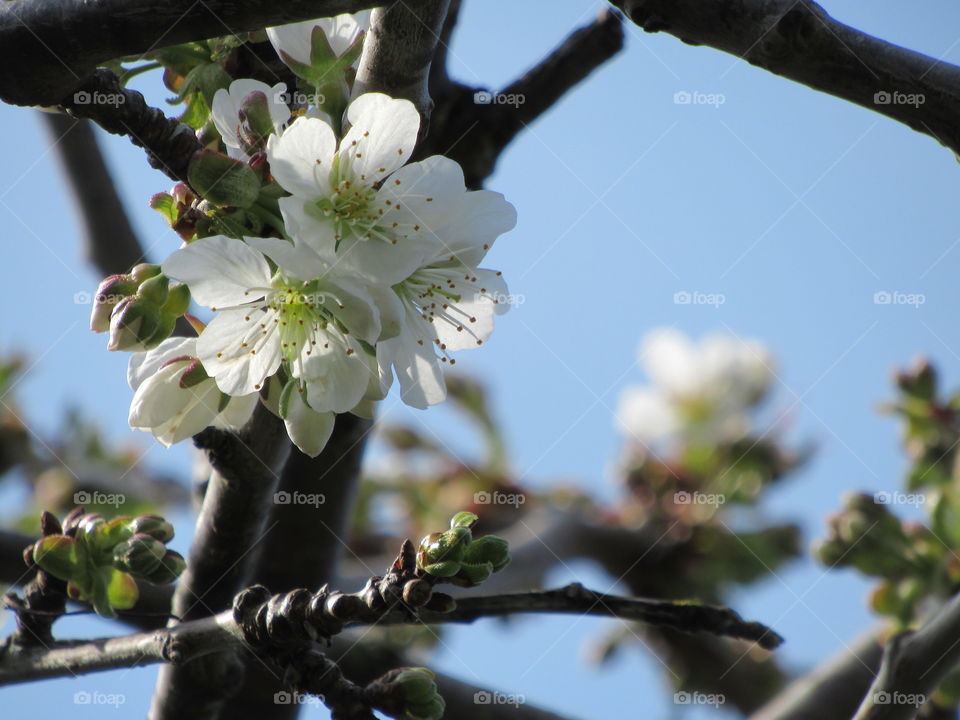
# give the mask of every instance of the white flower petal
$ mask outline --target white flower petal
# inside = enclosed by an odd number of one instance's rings
[[[296,246],[290,242],[277,238],[257,238],[249,237],[244,240],[251,246],[270,258],[278,267],[285,277],[306,282],[327,275],[330,270],[330,264],[325,260],[314,250],[307,246]]]
[[[162,265],[163,272],[169,277],[187,284],[193,298],[200,304],[212,308],[241,305],[263,297],[264,292],[256,292],[270,287],[271,277],[269,266],[262,254],[241,241],[223,236],[213,236],[197,240],[173,253]]]
[[[278,203],[287,233],[293,240],[295,245],[299,246],[303,245],[311,248],[321,256],[331,262],[336,260],[335,250],[336,246],[334,223],[329,219],[321,216],[318,212],[314,214],[307,212],[315,202],[295,196],[279,198]]]
[[[502,194],[485,190],[466,192],[457,201],[456,207],[450,210],[450,216],[456,220],[437,229],[436,234],[439,240],[436,257],[447,259],[454,257],[468,266],[475,267],[480,263],[497,238],[515,227],[517,219],[516,209],[512,204],[505,200]]]
[[[172,359],[183,356],[196,356],[196,337],[170,337],[151,351],[131,353],[127,373],[127,382],[135,392],[145,380],[155,374],[161,366]]]
[[[342,342],[337,342],[332,336],[329,343],[318,342],[313,348],[310,355],[302,354],[302,368],[295,368],[295,375],[305,382],[307,390],[307,403],[318,412],[349,412],[362,400],[368,388],[371,376],[377,373],[375,360],[366,353],[356,340],[342,335]],[[347,349],[353,350],[348,354]]]
[[[495,315],[508,308],[508,287],[500,274],[490,270],[477,270],[470,280],[459,281],[453,291],[462,294],[461,300],[444,304],[435,310],[436,315],[433,323],[442,347],[448,351],[475,348],[484,343],[493,331]]]
[[[333,431],[336,415],[331,412],[318,412],[307,406],[300,392],[294,391],[291,398],[285,422],[287,432],[292,442],[303,452],[311,457],[316,457],[323,450]]]
[[[236,430],[242,428],[250,419],[259,401],[259,393],[252,393],[248,395],[231,397],[226,407],[214,420],[211,424],[218,427],[223,427]]]
[[[399,336],[381,343],[385,358],[389,358],[393,365],[400,388],[401,399],[408,405],[420,409],[442,402],[446,396],[446,386],[440,366],[440,362],[434,353],[434,336],[431,325],[418,317],[410,317],[411,311],[408,310],[408,318]]]
[[[256,309],[234,309],[219,311],[197,340],[198,355],[207,373],[214,378],[220,390],[229,395],[245,395],[258,391],[266,379],[278,370],[282,357],[275,312]]]
[[[284,189],[296,196],[309,200],[314,200],[327,195],[331,192],[329,176],[336,147],[336,139],[330,126],[319,118],[301,117],[296,120],[280,135],[273,135],[268,139],[267,154],[271,174]]]
[[[346,116],[351,128],[340,144],[341,175],[348,173],[357,181],[369,184],[379,181],[404,164],[409,158],[416,142],[420,124],[420,116],[413,104],[408,100],[392,98],[382,93],[366,93],[354,100],[347,109]]]

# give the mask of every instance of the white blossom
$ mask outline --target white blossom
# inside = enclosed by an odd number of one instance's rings
[[[241,115],[241,110],[244,100],[252,93],[259,92],[265,96],[274,132],[279,134],[290,120],[291,113],[286,101],[286,84],[281,82],[272,87],[260,81],[252,79],[237,79],[232,82],[228,89],[219,89],[214,95],[211,111],[211,117],[231,157],[243,160],[250,159],[246,150],[252,140],[256,141],[255,134]]]
[[[198,366],[196,338],[170,338],[153,350],[131,354],[128,370],[128,381],[134,392],[128,419],[132,428],[151,432],[162,445],[169,446],[195,434],[209,426],[238,429],[249,420],[259,398],[256,393],[231,397],[225,396],[213,381]]]
[[[644,444],[678,440],[706,445],[736,440],[750,430],[750,412],[769,389],[773,376],[771,355],[759,342],[741,340],[724,335],[709,335],[696,345],[680,331],[673,329],[659,329],[650,332],[641,343],[639,359],[651,381],[652,386],[627,388],[621,396],[617,423],[625,433]]]
[[[284,239],[248,238],[242,241],[221,236],[200,239],[174,253],[163,265],[164,273],[187,284],[195,301],[214,310],[214,317],[197,341],[197,355],[222,392],[235,396],[257,391],[283,366],[300,381],[309,407],[318,412],[348,412],[364,399],[372,375],[377,375],[376,361],[363,344],[374,344],[380,334],[379,314],[372,298],[363,286],[348,277],[334,273],[332,267],[309,248],[297,248]],[[267,256],[278,266],[276,274],[271,270]]]
[[[289,58],[303,65],[312,65],[312,40],[314,28],[319,28],[325,35],[334,54],[339,57],[352,47],[362,32],[368,30],[370,18],[370,10],[350,14],[343,14],[330,18],[323,18],[267,28],[267,36],[280,57],[285,60]]]

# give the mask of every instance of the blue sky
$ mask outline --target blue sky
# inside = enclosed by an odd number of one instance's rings
[[[629,27],[626,50],[552,109],[511,146],[488,184],[518,206],[519,224],[487,257],[525,301],[501,319],[488,347],[458,356],[458,366],[488,381],[520,476],[533,486],[570,478],[606,498],[617,496],[609,467],[621,447],[611,419],[621,389],[645,379],[635,362],[637,340],[652,327],[673,325],[696,337],[715,330],[762,340],[779,358],[773,410],[788,412],[794,439],[815,441],[820,449],[811,465],[768,499],[773,517],[800,521],[810,542],[845,489],[897,489],[905,466],[895,422],[876,410],[891,394],[890,373],[922,352],[935,360],[949,386],[960,382],[960,332],[954,319],[960,288],[954,279],[960,255],[959,167],[951,151],[891,120],[766,73],[730,56]],[[68,404],[86,409],[117,439],[139,444],[147,462],[189,476],[186,449],[164,450],[126,427],[125,357],[105,352],[103,339],[86,330],[88,306],[74,304],[74,293],[93,290],[98,280],[81,258],[74,218],[49,151],[50,143],[30,109],[0,107],[0,125],[9,139],[0,186],[0,221],[10,259],[0,272],[11,300],[0,328],[0,349],[25,351],[33,363],[17,392],[38,432],[53,430]],[[605,624],[596,620],[548,618],[514,623],[508,635],[493,623],[450,631],[437,667],[578,717],[599,718],[641,700],[653,716],[676,711],[661,682],[658,661],[638,649],[596,673],[583,660],[584,646]],[[739,611],[772,624],[788,639],[780,654],[790,667],[805,667],[840,649],[871,621],[863,602],[868,585],[849,572],[827,572],[804,560],[733,600]],[[451,52],[452,73],[466,82],[496,89],[511,80],[601,7],[589,0],[468,1]],[[853,2],[824,2],[834,17],[881,37],[957,64],[960,60],[959,10],[953,3]],[[142,669],[94,676],[6,690],[6,697],[43,718],[69,705],[79,718],[103,709],[72,705],[75,691],[126,693],[124,715],[144,712],[155,669]],[[151,194],[170,186],[125,140],[104,137],[104,146],[141,238],[157,261],[179,242],[145,203]],[[420,414],[387,399],[384,417],[422,423],[467,454],[473,444],[443,407]],[[579,564],[553,574],[557,583],[576,578],[604,590],[611,581]],[[722,306],[674,304],[677,292],[722,294]],[[920,306],[874,303],[877,292],[923,294]],[[677,92],[722,95],[722,104],[676,104]],[[103,625],[80,619],[63,621],[63,632],[106,632]],[[141,81],[153,103],[163,100],[155,77]]]

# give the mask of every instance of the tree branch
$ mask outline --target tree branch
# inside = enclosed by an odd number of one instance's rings
[[[196,436],[197,445],[206,450],[213,468],[199,516],[186,570],[174,593],[172,612],[184,622],[208,616],[230,606],[233,598],[249,581],[256,546],[270,529],[266,524],[278,478],[274,469],[282,462],[288,446],[282,422],[259,404],[253,418],[238,435],[208,428]],[[224,699],[236,691],[242,680],[242,665],[234,653],[222,653],[184,666],[167,666],[160,671],[150,717],[156,720],[189,716],[214,718]]]
[[[290,0],[280,3],[269,0],[250,0],[240,3],[229,0],[172,0],[162,3],[145,0],[19,0],[0,3],[0,100],[11,104],[49,106],[56,105],[75,92],[99,64],[122,56],[143,54],[160,47],[257,30],[269,26],[352,12],[387,4],[390,0]]]
[[[478,188],[492,172],[501,153],[520,131],[544,113],[569,91],[623,48],[623,31],[620,19],[614,11],[603,10],[594,22],[575,31],[533,68],[497,93],[488,93],[450,80],[439,67],[433,72],[431,91],[436,102],[433,116],[435,130],[426,140],[418,152],[418,158],[441,153],[458,161],[464,169],[468,187]],[[484,94],[493,102],[477,102]],[[449,37],[452,27],[445,29],[445,37]]]
[[[750,720],[846,720],[853,716],[874,678],[881,662],[882,648],[878,642],[879,630],[873,629],[854,642],[852,648],[844,650],[794,681],[769,702],[750,716]]]
[[[397,98],[404,98],[412,101],[425,121],[429,119],[432,106],[428,86],[431,63],[436,52],[450,0],[409,0],[374,10],[358,68],[353,95],[369,92],[384,92]],[[421,127],[421,138],[427,128]]]
[[[143,251],[128,216],[120,199],[90,123],[59,113],[38,113],[54,141],[53,147],[65,177],[83,226],[84,252],[87,258],[104,276],[126,272],[143,259]]]
[[[392,609],[383,614],[361,609],[352,603],[348,610],[360,614],[343,624],[345,628],[377,625],[408,625],[471,622],[480,618],[532,613],[586,614],[620,618],[680,629],[686,632],[704,632],[753,640],[765,647],[774,647],[782,640],[773,631],[758,623],[744,621],[733,611],[727,608],[670,603],[602,594],[574,584],[560,589],[507,595],[462,598],[450,614],[427,610]],[[213,616],[181,623],[165,629],[118,638],[103,638],[90,641],[57,643],[49,649],[0,652],[0,685],[163,662],[180,669],[195,667],[197,659],[240,649],[249,633],[243,617],[238,623],[235,610],[228,610]],[[282,607],[275,597],[244,611],[244,615],[257,616],[260,607]],[[191,715],[211,717],[196,706],[189,709]],[[325,627],[326,619],[318,617],[314,622]]]
[[[949,672],[960,663],[960,595],[956,595],[938,611],[917,631],[900,633],[887,640],[879,673],[863,700],[855,716],[855,720],[909,720],[917,715],[920,706],[924,705]]]
[[[323,502],[316,505],[301,503],[274,504],[269,521],[273,529],[263,540],[254,576],[254,581],[283,592],[299,587],[316,587],[335,582],[353,516],[353,507],[360,480],[360,467],[372,421],[347,413],[338,415],[331,437],[319,457],[310,458],[293,447],[283,469],[278,491],[305,496],[323,497]],[[276,720],[295,717],[299,708],[294,704],[278,704],[273,702],[274,693],[285,688],[276,675],[255,658],[246,657],[245,683],[239,693],[228,701],[221,714],[233,720]]]
[[[736,56],[766,70],[885,115],[935,139],[952,150],[960,153],[960,67],[883,41],[833,19],[821,6],[810,0],[725,0],[707,3],[690,0],[610,0],[646,32],[668,32],[688,44],[709,46]]]

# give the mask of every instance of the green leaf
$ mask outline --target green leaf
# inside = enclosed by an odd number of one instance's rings
[[[179,212],[177,200],[167,193],[157,193],[151,197],[149,204],[151,208],[160,213],[171,227],[179,220]]]
[[[82,568],[86,558],[86,550],[79,541],[64,535],[57,534],[44,537],[35,543],[33,550],[33,559],[41,569],[62,580],[66,581],[72,579]]]

